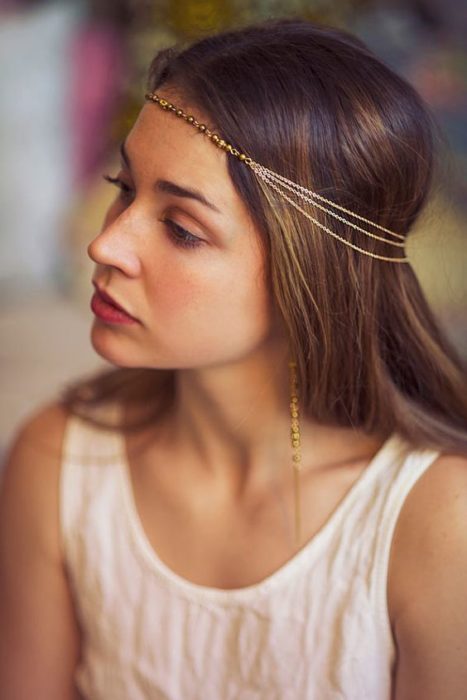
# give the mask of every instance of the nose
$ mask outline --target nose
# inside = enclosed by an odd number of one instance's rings
[[[117,268],[126,275],[130,277],[134,277],[138,276],[141,268],[140,260],[137,254],[135,239],[131,231],[131,222],[128,217],[123,214],[122,215],[110,221],[106,218],[101,231],[87,247],[87,251],[88,255],[92,261],[99,265]]]

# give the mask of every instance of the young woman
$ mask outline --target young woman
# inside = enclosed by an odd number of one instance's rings
[[[426,199],[431,176],[433,144],[429,117],[414,90],[372,55],[360,41],[340,31],[297,20],[277,20],[206,38],[186,48],[161,51],[151,65],[147,100],[121,148],[121,170],[106,176],[117,188],[116,198],[88,252],[95,263],[92,344],[116,369],[77,383],[23,424],[9,452],[2,492],[0,680],[3,700],[64,700],[80,696],[89,700],[223,700],[255,698],[267,700],[462,700],[467,689],[467,412],[464,369],[434,321],[406,255],[405,241]]]

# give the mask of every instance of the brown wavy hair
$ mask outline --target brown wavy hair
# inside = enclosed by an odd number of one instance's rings
[[[376,58],[362,42],[343,31],[296,19],[276,19],[210,36],[186,46],[175,46],[158,52],[149,69],[148,89],[164,95],[164,87],[175,87],[191,105],[198,106],[225,140],[267,167],[394,231],[408,235],[429,194],[434,162],[434,123],[418,94],[409,84]],[[467,452],[467,399],[465,366],[438,327],[410,264],[394,264],[375,260],[352,250],[315,227],[309,220],[271,195],[244,164],[227,155],[228,173],[260,232],[266,260],[270,290],[286,330],[292,356],[296,359],[303,412],[317,422],[360,429],[370,434],[386,435],[396,430],[416,446],[432,446],[446,451]],[[118,426],[122,430],[136,429],[154,421],[167,410],[176,393],[175,370],[116,368],[66,386],[62,400],[71,412],[84,416],[88,408],[116,398],[148,407],[144,419]],[[339,222],[333,226],[339,234],[358,244],[358,232],[346,230]],[[381,243],[369,240],[366,249],[381,252]]]

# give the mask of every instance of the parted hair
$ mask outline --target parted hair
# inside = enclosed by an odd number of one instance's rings
[[[276,19],[208,36],[187,46],[177,45],[157,52],[149,68],[148,89],[164,96],[164,86],[173,88],[211,120],[210,125],[229,143],[267,167],[392,230],[410,236],[414,224],[427,199],[432,181],[434,158],[434,128],[430,114],[414,88],[377,58],[362,42],[344,31],[297,19]],[[227,155],[228,172],[260,233],[270,293],[287,335],[291,355],[296,361],[302,409],[312,419],[325,424],[349,427],[384,436],[396,430],[415,445],[467,453],[467,399],[465,366],[441,330],[410,264],[389,264],[362,255],[327,235],[281,199],[273,196],[238,159]],[[117,428],[129,431],[158,420],[175,398],[177,369],[137,368],[113,368],[67,385],[61,400],[72,412],[85,416],[89,407],[116,398],[146,407],[144,418]],[[358,231],[346,230],[344,223],[333,222],[335,231],[358,244]],[[371,240],[365,243],[369,250],[378,244]]]

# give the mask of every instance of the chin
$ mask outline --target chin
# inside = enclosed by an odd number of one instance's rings
[[[90,339],[93,348],[97,354],[110,363],[119,367],[141,367],[141,363],[138,363],[137,355],[129,340],[114,332],[113,329],[98,322],[95,322],[92,327]]]

